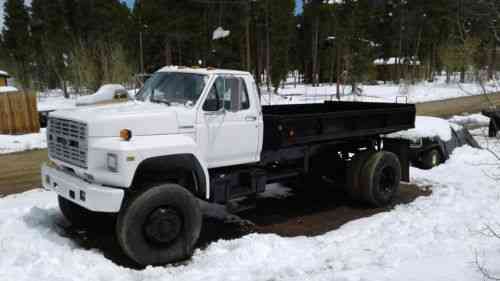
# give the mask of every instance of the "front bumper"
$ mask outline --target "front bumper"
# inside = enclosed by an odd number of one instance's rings
[[[54,167],[45,164],[43,164],[41,173],[42,177],[42,184],[45,189],[49,189],[54,191],[59,195],[79,205],[88,210],[96,212],[115,213],[120,211],[124,195],[124,190],[89,183],[77,177],[68,174]]]

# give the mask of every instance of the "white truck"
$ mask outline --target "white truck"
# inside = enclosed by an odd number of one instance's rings
[[[198,199],[230,206],[236,210],[234,202],[242,198],[254,199],[255,195],[266,190],[267,183],[299,181],[304,182],[325,179],[341,184],[353,198],[375,206],[388,205],[397,195],[400,179],[409,180],[408,141],[383,139],[382,134],[413,128],[415,120],[415,107],[411,105],[372,103],[328,102],[321,104],[261,106],[259,91],[251,74],[239,71],[204,68],[166,67],[155,73],[138,93],[135,100],[120,104],[105,105],[53,112],[49,116],[47,134],[50,160],[42,167],[43,187],[57,192],[61,212],[74,225],[87,226],[103,215],[115,217],[117,240],[126,255],[141,265],[157,265],[190,258],[203,225]]]

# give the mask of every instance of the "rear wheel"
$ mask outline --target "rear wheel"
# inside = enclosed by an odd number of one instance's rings
[[[496,122],[492,119],[490,119],[489,128],[489,134],[488,132],[489,137],[496,137],[499,129],[497,126]]]
[[[364,165],[360,176],[359,183],[361,190],[362,200],[371,205],[377,207],[382,207],[391,203],[399,193],[399,187],[401,179],[401,165],[398,157],[392,152],[383,151],[372,154]]]
[[[362,197],[360,183],[360,176],[364,165],[369,157],[376,152],[370,151],[365,151],[357,154],[353,157],[346,170],[346,185],[345,183],[346,191],[351,199],[359,201],[363,198]]]
[[[177,184],[165,184],[150,188],[129,199],[125,207],[119,215],[116,230],[119,243],[126,255],[136,262],[141,265],[160,265],[182,260],[189,258],[192,254],[200,233],[202,222],[201,211],[197,200],[191,192]]]

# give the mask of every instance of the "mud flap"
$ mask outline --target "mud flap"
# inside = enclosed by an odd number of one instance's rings
[[[383,141],[383,150],[389,151],[397,155],[399,159],[401,166],[401,180],[404,182],[410,182],[410,170],[409,151],[409,147],[410,143],[408,140],[384,138]]]

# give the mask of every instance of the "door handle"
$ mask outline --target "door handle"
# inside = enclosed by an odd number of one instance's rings
[[[247,121],[256,121],[257,119],[257,117],[255,116],[246,116],[245,119]]]

